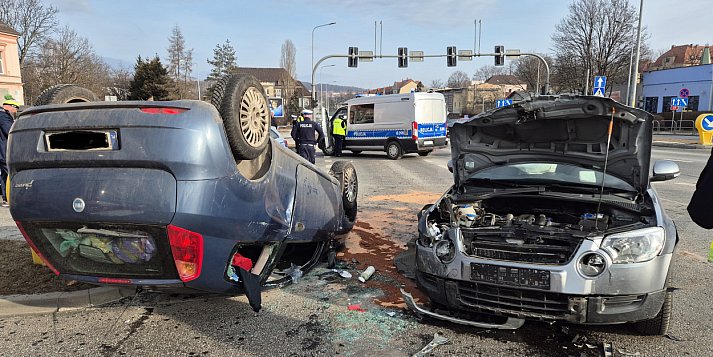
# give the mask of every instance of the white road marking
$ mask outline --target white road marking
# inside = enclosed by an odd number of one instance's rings
[[[696,184],[694,183],[678,182],[674,182],[674,184],[679,185],[694,186],[695,188]]]
[[[687,160],[673,159],[666,159],[668,160],[676,162],[688,163],[692,163],[696,161]]]

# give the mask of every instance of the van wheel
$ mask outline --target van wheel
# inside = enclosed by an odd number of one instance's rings
[[[341,220],[341,229],[336,233],[341,234],[345,234],[351,230],[356,222],[357,210],[358,186],[358,180],[356,171],[352,163],[348,161],[336,161],[331,167],[329,171],[330,175],[334,177],[339,181],[342,194],[342,200],[344,211],[344,215]]]
[[[270,124],[270,117],[269,106],[262,86],[256,78],[250,75],[242,74],[236,74],[223,77],[214,85],[211,102],[218,110],[223,121],[224,127],[235,160],[254,159],[264,152],[269,142]]]
[[[90,90],[80,86],[72,84],[59,84],[50,87],[41,92],[34,104],[35,105],[63,104],[70,103],[90,102],[97,101],[96,95]]]
[[[401,145],[396,141],[391,141],[387,144],[386,149],[386,153],[388,158],[393,160],[397,160],[401,158],[403,155],[403,151]]]
[[[418,152],[418,155],[424,157],[428,156],[432,151],[433,150],[428,150],[430,151],[426,151]]]
[[[319,143],[319,147],[326,156],[333,156],[335,151],[333,138],[331,136],[327,136],[327,138]],[[328,139],[330,143],[329,147],[326,147],[324,143]]]

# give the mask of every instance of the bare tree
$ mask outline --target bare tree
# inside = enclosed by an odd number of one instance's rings
[[[484,81],[495,75],[507,74],[507,71],[502,67],[497,67],[492,65],[488,65],[480,68],[474,73],[473,78],[475,80]]]
[[[556,58],[555,65],[556,78],[555,87],[566,90],[577,90],[594,75],[603,75],[609,77],[609,83],[626,83],[631,52],[635,42],[633,36],[638,14],[628,0],[573,0],[569,7],[569,12],[555,28],[555,32],[552,36]],[[647,47],[642,45],[643,53],[647,53]],[[589,71],[590,78],[584,78]]]
[[[468,74],[462,71],[455,71],[450,76],[447,81],[447,87],[454,88],[460,88],[467,87],[470,83]]]
[[[167,49],[168,54],[167,63],[167,67],[169,75],[172,79],[175,85],[175,94],[177,98],[182,98],[182,92],[180,83],[182,79],[181,72],[183,68],[184,58],[186,50],[185,45],[185,39],[178,25],[175,25],[172,29],[171,35],[168,39],[169,41],[169,45]]]
[[[440,79],[435,79],[431,81],[430,86],[432,88],[443,88],[444,86],[444,82]]]
[[[18,41],[19,59],[21,64],[24,64],[26,58],[36,47],[47,39],[53,30],[55,30],[58,24],[56,17],[58,9],[52,6],[46,6],[39,0],[0,0],[0,21],[10,26],[20,34]]]
[[[296,48],[294,44],[291,40],[287,39],[282,45],[281,51],[281,55],[280,66],[286,70],[289,75],[294,79],[296,75]]]
[[[515,67],[513,74],[521,80],[525,82],[529,91],[537,93],[540,93],[546,81],[546,71],[540,60],[534,57],[527,56],[523,56],[512,62]],[[549,65],[553,63],[552,58],[547,55],[542,55]]]
[[[183,93],[185,93],[187,98],[192,98],[198,94],[196,92],[194,96],[193,85],[191,76],[193,69],[193,48],[185,51],[181,65],[182,74],[183,78]]]
[[[25,83],[25,97],[31,101],[44,89],[55,84],[68,83],[76,84],[86,87],[98,94],[102,94],[110,83],[109,76],[109,67],[100,57],[96,55],[91,45],[87,39],[79,36],[67,26],[57,32],[54,38],[46,40],[36,54],[27,57],[23,72],[23,79]]]

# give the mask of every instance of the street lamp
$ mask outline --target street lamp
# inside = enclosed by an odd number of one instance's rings
[[[334,64],[331,64],[327,65],[323,65],[319,67],[319,71],[320,91],[320,104],[323,108],[324,106],[323,101],[324,89],[322,81],[322,69],[326,67],[333,67],[336,65]]]
[[[634,63],[633,80],[629,106],[636,107],[636,96],[637,88],[636,83],[638,76],[638,70],[640,58],[641,32],[642,20],[643,0],[640,0],[640,7],[638,19],[637,39],[635,60]]]
[[[314,68],[314,33],[317,28],[328,26],[337,24],[335,23],[337,22],[332,22],[320,25],[314,27],[312,31],[311,42],[311,61],[310,74]],[[312,98],[314,101],[314,93],[312,93]]]

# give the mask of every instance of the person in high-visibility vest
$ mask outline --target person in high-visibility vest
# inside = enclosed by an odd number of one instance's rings
[[[342,151],[343,143],[346,133],[346,129],[347,125],[342,114],[333,120],[332,127],[332,133],[334,140],[334,146],[335,144],[334,150],[335,156],[340,157],[342,156]]]

